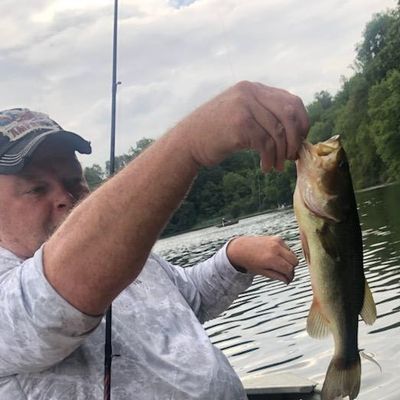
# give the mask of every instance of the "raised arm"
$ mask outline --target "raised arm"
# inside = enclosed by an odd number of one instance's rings
[[[121,291],[134,280],[141,270],[155,241],[171,215],[181,202],[201,166],[215,165],[231,153],[244,149],[254,149],[260,153],[263,171],[267,171],[273,166],[282,170],[285,158],[294,159],[298,148],[308,130],[307,114],[300,99],[282,90],[268,87],[257,83],[241,82],[216,97],[196,110],[155,143],[124,169],[97,190],[79,205],[46,243],[44,249],[44,269],[47,279],[62,296],[81,311],[93,315],[101,314]]]

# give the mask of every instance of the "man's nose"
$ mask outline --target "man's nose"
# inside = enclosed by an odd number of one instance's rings
[[[72,208],[76,202],[76,200],[72,194],[67,189],[64,185],[60,184],[57,184],[54,193],[54,200],[55,208],[60,211],[64,210],[68,210]]]

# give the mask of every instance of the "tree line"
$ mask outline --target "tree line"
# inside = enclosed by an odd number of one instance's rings
[[[359,189],[373,185],[400,180],[400,1],[395,9],[377,14],[367,24],[363,33],[363,41],[356,46],[356,58],[353,65],[354,73],[349,79],[342,78],[342,86],[334,96],[324,90],[316,94],[312,103],[307,106],[311,125],[308,140],[313,143],[325,140],[336,134],[340,134],[349,159],[355,188]],[[201,169],[188,195],[171,219],[163,234],[168,235],[180,232],[200,225],[205,222],[224,218],[234,218],[291,204],[296,178],[296,170],[293,162],[286,162],[284,172],[272,171],[265,175],[260,172],[258,154],[251,151],[243,151],[233,155],[218,166]],[[116,171],[122,168],[152,143],[154,139],[142,138],[124,154],[116,157],[115,164]],[[100,185],[108,176],[109,166],[108,161],[104,170],[98,164],[85,168],[85,175],[92,190]]]

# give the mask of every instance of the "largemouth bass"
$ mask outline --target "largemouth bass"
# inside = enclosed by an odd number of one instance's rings
[[[334,336],[335,351],[327,371],[321,394],[322,400],[331,400],[347,396],[351,399],[356,399],[360,389],[361,369],[358,345],[358,315],[368,324],[373,324],[376,318],[376,310],[372,295],[364,276],[362,239],[360,225],[349,167],[344,149],[341,144],[339,136],[334,136],[326,141],[314,145],[304,142],[296,162],[297,172],[297,181],[294,196],[294,210],[299,225],[303,251],[310,271],[313,294],[313,299],[307,322],[307,331],[311,337],[322,338],[330,333]]]

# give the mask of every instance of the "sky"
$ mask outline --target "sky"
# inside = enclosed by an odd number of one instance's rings
[[[271,86],[281,87],[301,97],[306,105],[312,102],[315,93],[325,89],[334,95],[341,87],[342,77],[350,77],[354,72],[351,67],[355,58],[356,44],[360,42],[366,24],[374,14],[396,6],[396,0],[133,0],[119,0],[118,51],[118,79],[116,143],[116,155],[125,153],[143,137],[156,139],[201,104],[240,80],[258,81]],[[92,143],[93,154],[80,157],[84,167],[96,163],[104,166],[109,157],[112,65],[112,41],[114,0],[19,0],[17,8],[15,0],[0,0],[0,13],[2,20],[0,27],[0,110],[17,107],[25,107],[46,113],[66,129],[79,133]]]

